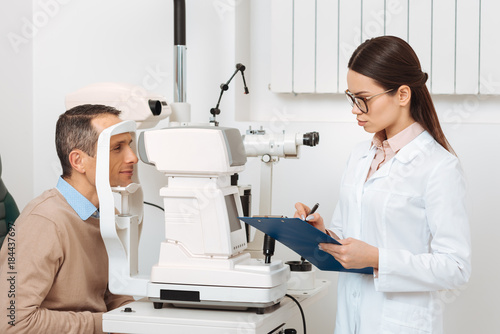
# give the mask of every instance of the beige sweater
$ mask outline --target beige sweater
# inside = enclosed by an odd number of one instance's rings
[[[107,288],[108,276],[108,260],[106,251],[99,229],[99,219],[90,218],[83,222],[57,189],[52,189],[45,192],[28,204],[15,223],[14,229],[5,241],[0,253],[0,333],[35,333],[39,334],[74,333],[102,333],[102,313],[133,301],[132,297],[112,295]]]

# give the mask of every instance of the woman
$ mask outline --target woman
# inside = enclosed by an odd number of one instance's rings
[[[301,203],[296,204],[296,216],[306,220],[312,225],[339,240],[342,245],[320,244],[321,248],[332,255],[346,268],[374,267],[374,275],[340,273],[338,285],[338,303],[335,334],[352,333],[366,334],[383,333],[443,333],[443,303],[440,298],[440,290],[454,289],[466,283],[470,276],[470,235],[465,205],[465,183],[459,162],[442,131],[426,83],[428,76],[422,72],[418,58],[412,48],[404,41],[396,37],[385,36],[367,40],[355,50],[348,64],[347,95],[359,125],[374,136],[371,142],[358,145],[351,154],[341,184],[340,199],[328,230],[319,214],[308,216],[309,208]]]

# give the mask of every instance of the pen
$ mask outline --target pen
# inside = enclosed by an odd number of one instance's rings
[[[308,217],[313,214],[315,213],[315,212],[318,208],[319,207],[319,203],[316,203],[311,210],[305,220],[306,221],[308,221],[307,217]]]

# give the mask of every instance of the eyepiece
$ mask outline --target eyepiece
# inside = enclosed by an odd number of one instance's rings
[[[162,102],[158,100],[149,100],[148,103],[151,111],[154,116],[157,116],[161,114],[162,110]]]
[[[305,133],[303,136],[303,145],[310,146],[312,147],[318,145],[319,143],[319,133],[317,132],[308,132],[310,133]]]

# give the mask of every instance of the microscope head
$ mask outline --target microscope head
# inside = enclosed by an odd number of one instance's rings
[[[211,177],[226,176],[243,171],[247,159],[241,135],[238,129],[208,126],[204,127],[173,127],[157,130],[144,131],[139,137],[138,148],[140,157],[143,162],[153,165],[161,172],[169,176],[204,177]]]

